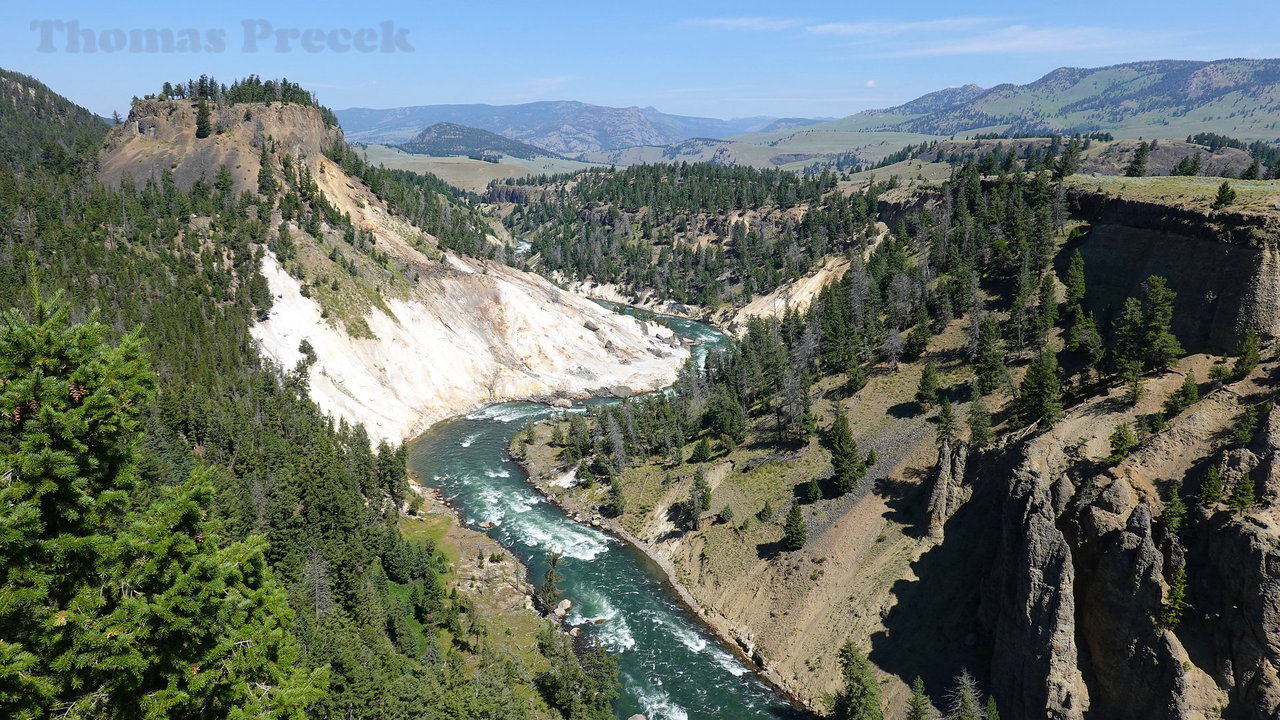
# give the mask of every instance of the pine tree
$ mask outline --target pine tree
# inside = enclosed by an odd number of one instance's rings
[[[809,504],[815,503],[821,499],[821,488],[817,478],[812,478],[806,482],[804,491],[805,501]]]
[[[831,717],[835,720],[883,720],[883,713],[880,687],[873,668],[865,654],[851,641],[847,641],[838,653],[844,685],[834,699]]]
[[[1076,138],[1072,138],[1068,143],[1063,153],[1059,158],[1058,162],[1054,168],[1053,174],[1056,181],[1060,181],[1078,172],[1079,168],[1080,158],[1082,150],[1080,141]]]
[[[1018,410],[1020,418],[1027,423],[1035,423],[1044,428],[1050,427],[1062,417],[1061,391],[1056,358],[1050,350],[1044,349],[1029,366],[1018,391]]]
[[[1050,273],[1046,273],[1040,285],[1038,299],[1037,328],[1042,335],[1058,323],[1058,309],[1054,276]]]
[[[1144,177],[1147,173],[1148,160],[1151,149],[1150,143],[1143,141],[1140,144],[1132,160],[1127,167],[1124,174],[1128,177]]]
[[[1164,411],[1166,415],[1172,417],[1198,401],[1199,397],[1198,385],[1194,371],[1189,371],[1177,390],[1170,394],[1164,404]]]
[[[908,335],[904,347],[904,355],[911,359],[919,358],[926,350],[931,334],[928,316],[923,304],[917,312],[914,326]]]
[[[836,415],[828,434],[828,442],[831,452],[834,475],[833,481],[837,494],[842,495],[854,490],[866,469],[860,461],[856,443],[853,437],[847,418],[838,406]]]
[[[852,396],[862,389],[867,384],[867,376],[865,370],[860,363],[855,360],[851,360],[847,365],[846,374],[845,391],[847,395]]]
[[[1160,517],[1169,536],[1175,536],[1179,534],[1183,525],[1188,509],[1181,496],[1181,487],[1174,487],[1166,503]]]
[[[988,446],[993,438],[990,413],[980,396],[974,399],[969,408],[967,416],[967,423],[969,430],[969,443],[971,447],[979,450]]]
[[[94,654],[103,665],[131,668],[145,679],[123,672],[106,688],[121,716],[176,717],[230,716],[263,717],[308,717],[308,705],[318,697],[326,675],[322,669],[308,675],[299,664],[302,654],[295,638],[287,631],[293,618],[284,592],[275,582],[265,562],[266,542],[260,538],[220,547],[211,523],[204,520],[215,495],[207,476],[200,474],[181,487],[162,490],[160,499],[118,536],[118,568],[110,575],[107,597],[120,593],[115,611],[94,623],[91,632],[100,637],[127,637],[128,649],[115,648],[110,660]]]
[[[696,508],[700,511],[704,512],[710,509],[711,505],[711,488],[702,469],[700,467],[695,475],[692,499]]]
[[[1114,343],[1113,352],[1116,367],[1122,370],[1128,365],[1136,367],[1138,374],[1142,372],[1144,360],[1144,344],[1145,322],[1141,299],[1130,297],[1125,300],[1121,313],[1114,321]]]
[[[543,607],[548,611],[555,607],[559,594],[558,584],[563,580],[563,576],[558,572],[559,563],[562,557],[561,553],[552,551],[547,554],[545,561],[547,567],[538,590],[538,597]]]
[[[278,188],[267,147],[265,142],[261,149],[259,161],[260,163],[260,169],[258,175],[258,192],[265,198],[273,198]]]
[[[1261,360],[1260,344],[1258,334],[1253,328],[1249,328],[1242,337],[1237,348],[1237,355],[1231,371],[1231,376],[1236,379],[1242,379],[1252,372],[1257,367]]]
[[[941,444],[955,439],[957,427],[957,423],[952,405],[948,399],[944,397],[942,401],[937,420],[936,434],[938,443]]]
[[[1240,174],[1240,179],[1245,180],[1256,180],[1260,178],[1261,174],[1261,165],[1258,159],[1255,158],[1247,168]]]
[[[1202,161],[1199,152],[1185,156],[1170,170],[1170,176],[1196,176],[1200,172],[1202,165]]]
[[[1236,191],[1230,186],[1229,182],[1225,181],[1218,188],[1215,199],[1212,204],[1212,208],[1216,210],[1224,208],[1234,203],[1236,199]]]
[[[1071,257],[1066,277],[1066,291],[1065,302],[1069,308],[1083,305],[1086,289],[1085,262],[1078,248]]]
[[[911,694],[908,699],[905,720],[935,720],[934,708],[925,692],[925,688],[922,678],[918,676],[913,680]]]
[[[1236,481],[1232,489],[1228,502],[1230,508],[1237,511],[1243,511],[1252,507],[1255,502],[1255,483],[1251,473],[1246,473]]]
[[[1187,598],[1187,577],[1185,564],[1179,564],[1174,570],[1169,582],[1169,589],[1161,608],[1160,618],[1161,624],[1171,629],[1177,628],[1188,605]]]
[[[949,704],[947,716],[948,720],[982,720],[982,713],[979,688],[976,681],[966,670],[962,670],[960,674],[956,677],[955,684],[949,696]]]
[[[205,100],[201,99],[197,104],[196,123],[196,129],[195,133],[196,137],[201,139],[206,138],[212,133],[212,129],[209,106]]]
[[[784,546],[789,550],[793,551],[801,549],[807,540],[807,526],[804,520],[802,509],[798,503],[793,503],[786,517],[784,525]]]
[[[1158,276],[1151,276],[1144,282],[1142,353],[1145,369],[1166,370],[1171,362],[1184,351],[1176,337],[1171,331],[1176,293],[1169,289],[1165,278]]]
[[[1076,305],[1069,310],[1070,326],[1066,336],[1066,347],[1069,351],[1077,353],[1083,356],[1087,370],[1097,370],[1105,354],[1105,346],[1092,315],[1086,314],[1082,307]]]
[[[1127,423],[1120,423],[1115,428],[1110,437],[1110,445],[1111,453],[1107,460],[1108,464],[1115,465],[1124,460],[1139,444],[1131,424]]]
[[[988,697],[985,709],[985,716],[984,720],[1000,720],[1000,715],[997,703],[993,696],[988,696]]]
[[[938,401],[939,379],[935,364],[930,360],[925,363],[919,382],[915,397],[916,402],[925,410]]]
[[[704,463],[710,460],[712,452],[709,440],[704,435],[695,446],[693,451],[689,459],[689,463]]]
[[[1126,389],[1125,400],[1130,406],[1134,406],[1144,397],[1144,389],[1142,381],[1141,364],[1135,361],[1126,361],[1120,367],[1120,377]]]
[[[619,517],[624,514],[626,505],[625,500],[625,496],[622,489],[621,479],[616,477],[611,480],[610,487],[610,512],[613,517]]]
[[[1200,505],[1207,507],[1214,505],[1222,501],[1223,494],[1223,490],[1220,471],[1216,465],[1211,465],[1206,473],[1206,475],[1202,482],[1197,496],[1197,500]]]
[[[1004,364],[999,323],[994,315],[984,314],[980,320],[974,366],[978,389],[983,396],[989,394],[1002,385],[1007,380],[1007,370]]]

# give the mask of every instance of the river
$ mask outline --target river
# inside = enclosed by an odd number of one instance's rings
[[[618,656],[622,692],[613,709],[620,719],[641,712],[652,720],[741,720],[807,717],[760,680],[704,623],[678,600],[657,567],[639,551],[605,533],[574,521],[531,489],[520,466],[506,458],[506,450],[513,436],[527,423],[565,412],[583,412],[581,406],[565,411],[534,403],[503,403],[435,426],[410,446],[409,466],[423,481],[439,489],[470,527],[483,530],[523,561],[536,584],[545,572],[545,558],[552,550],[563,554],[559,570],[564,579],[558,588],[574,605],[568,619]],[[709,326],[680,318],[663,318],[674,330],[701,343],[694,351],[703,354],[724,344],[723,335]]]

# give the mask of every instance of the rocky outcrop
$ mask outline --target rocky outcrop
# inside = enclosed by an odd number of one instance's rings
[[[972,541],[975,521],[996,526],[999,536],[990,556],[974,550],[975,561],[987,564],[979,618],[991,645],[990,685],[1004,716],[1015,718],[1118,718],[1144,720],[1230,718],[1270,720],[1280,716],[1280,524],[1265,499],[1248,511],[1230,511],[1223,505],[1191,510],[1178,534],[1159,518],[1165,510],[1146,473],[1156,466],[1199,478],[1212,466],[1218,468],[1227,487],[1252,477],[1261,488],[1270,486],[1279,436],[1280,413],[1273,410],[1249,447],[1190,452],[1190,447],[1161,446],[1148,461],[1138,457],[1111,469],[1062,452],[1065,444],[1051,433],[1014,447],[1005,461],[970,463],[968,476],[979,511],[955,515],[946,542]],[[1171,627],[1162,620],[1174,577],[1186,576],[1188,607]],[[1205,417],[1181,419],[1204,432],[1221,432],[1236,416],[1208,404],[1200,410],[1219,419],[1216,431],[1204,425]]]
[[[312,161],[321,155],[325,146],[342,136],[339,127],[327,125],[316,108],[294,104],[270,103],[245,103],[219,109],[211,104],[211,121],[216,131],[207,138],[195,138],[196,102],[176,100],[140,100],[135,102],[126,121],[111,130],[101,157],[101,179],[108,185],[118,184],[127,174],[140,187],[149,180],[160,181],[163,174],[169,172],[180,187],[188,187],[201,178],[213,183],[219,169],[224,166],[232,173],[235,193],[256,190],[261,144],[270,137],[277,155],[289,155]]]
[[[1195,610],[1194,625],[1206,641],[1198,648],[1212,678],[1226,691],[1233,716],[1260,720],[1280,717],[1280,543],[1274,520],[1217,510],[1193,525],[1187,538],[1189,598]]]
[[[965,470],[968,454],[968,447],[966,443],[945,438],[940,445],[938,464],[934,471],[933,484],[927,512],[929,536],[941,539],[943,532],[943,526],[961,504],[968,499],[968,489],[965,485]]]
[[[1049,718],[1053,720],[1079,720],[1089,707],[1089,699],[1079,667],[1075,633],[1075,571],[1070,547],[1056,523],[1049,485],[1039,472],[1021,467],[1007,480],[992,479],[988,482],[1008,484],[998,489],[1005,496],[997,517],[992,519],[1000,535],[997,552],[983,588],[981,619],[992,635],[991,691],[999,700],[1002,713],[1012,718]]]
[[[1153,535],[1151,510],[1147,504],[1138,502],[1126,483],[1116,480],[1066,522],[1075,533],[1074,552],[1077,559],[1078,637],[1084,649],[1082,657],[1093,688],[1092,703],[1110,717],[1158,720],[1190,717],[1183,666],[1188,657],[1176,637],[1157,623],[1163,597],[1164,560]]]
[[[1164,276],[1176,294],[1173,330],[1189,351],[1233,352],[1241,332],[1250,327],[1269,337],[1280,337],[1280,225],[1265,216],[1228,212],[1211,212],[1080,192],[1067,197],[1075,215],[1089,222],[1087,231],[1075,245],[1085,259],[1088,309],[1095,313],[1101,327],[1107,327],[1127,297],[1140,295],[1142,282],[1151,275]],[[1070,248],[1059,257],[1064,265],[1071,255]]]
[[[1280,458],[1276,451],[1280,446],[1280,410],[1273,409],[1268,415],[1250,449],[1257,460],[1257,464],[1251,467],[1253,479],[1256,484],[1258,502],[1264,509],[1275,509],[1280,503]]]
[[[1220,506],[1207,510],[1197,510],[1185,536],[1189,601],[1196,612],[1188,619],[1200,644],[1191,646],[1201,664],[1225,693],[1233,716],[1260,720],[1280,717],[1280,526],[1273,511],[1277,495],[1277,451],[1280,447],[1280,410],[1272,409],[1250,448],[1224,452],[1219,464],[1228,470],[1226,482],[1254,481],[1260,491],[1258,508],[1246,513],[1232,512]]]

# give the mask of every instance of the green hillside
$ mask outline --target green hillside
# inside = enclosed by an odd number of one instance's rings
[[[432,156],[491,156],[504,155],[524,159],[539,157],[561,158],[556,153],[484,130],[448,122],[440,122],[428,127],[411,140],[398,146],[406,152]]]
[[[0,525],[6,528],[0,560],[0,718],[257,718],[562,717],[541,691],[569,669],[583,677],[575,655],[563,652],[554,668],[537,645],[516,649],[483,618],[474,595],[456,587],[457,561],[433,538],[401,531],[402,507],[415,513],[402,447],[373,446],[363,426],[333,421],[309,397],[306,364],[280,369],[258,352],[249,330],[276,302],[260,267],[265,247],[293,259],[324,244],[345,278],[388,289],[406,275],[328,202],[310,173],[262,145],[258,191],[235,195],[229,167],[183,188],[167,173],[160,179],[108,187],[94,169],[102,144],[92,142],[93,118],[41,85],[9,114],[0,157],[26,159],[24,137],[82,151],[36,172],[16,172],[0,161],[0,306],[0,408]],[[467,212],[435,181],[365,166],[334,147],[330,155],[411,218],[427,222],[439,206],[458,220]],[[602,683],[612,683],[611,666],[602,666]]]
[[[32,77],[0,68],[0,158],[19,169],[42,163],[56,170],[78,149],[97,145],[107,131],[107,125],[100,117],[60,96]]]
[[[1067,134],[1109,131],[1119,137],[1181,137],[1200,132],[1218,132],[1241,138],[1273,140],[1280,137],[1280,60],[1227,59],[1209,62],[1181,61],[1149,61],[1098,68],[1060,68],[1027,85],[1003,84],[975,94],[973,86],[932,94],[895,108],[865,112],[819,127],[843,130],[893,130],[946,136],[974,132],[1042,133],[1051,132]]]

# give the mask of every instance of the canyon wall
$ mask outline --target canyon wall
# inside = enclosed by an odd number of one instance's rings
[[[690,353],[669,328],[610,311],[582,296],[562,290],[541,276],[441,249],[435,238],[396,214],[366,186],[324,155],[324,147],[342,137],[340,128],[326,126],[318,109],[299,105],[244,103],[214,111],[215,133],[206,138],[195,138],[195,106],[189,101],[137,101],[127,121],[112,130],[100,160],[105,181],[114,183],[129,177],[139,186],[168,172],[178,186],[189,187],[202,178],[211,182],[223,165],[230,170],[237,194],[247,190],[258,203],[257,181],[264,142],[277,179],[285,175],[281,157],[288,155],[295,167],[306,167],[324,198],[349,218],[368,245],[359,248],[338,229],[321,221],[319,233],[308,233],[296,218],[285,220],[278,208],[271,211],[266,233],[288,231],[291,252],[286,262],[266,243],[262,251],[262,269],[275,303],[251,331],[262,353],[287,372],[304,363],[313,399],[325,411],[348,422],[364,424],[372,439],[401,442],[440,420],[489,402],[514,399],[580,398],[601,393],[620,395],[667,386],[688,358]]]

